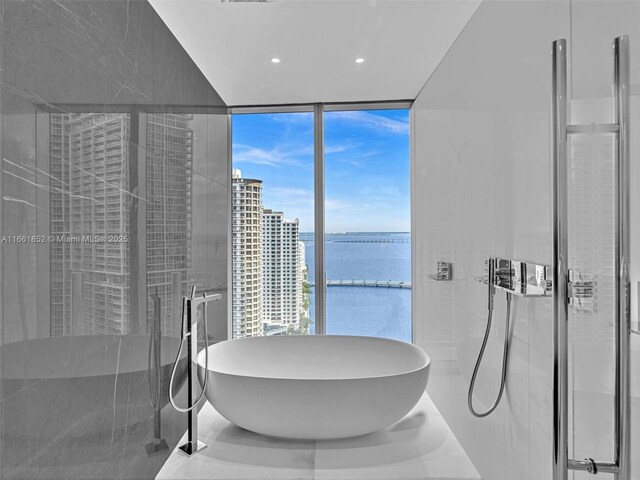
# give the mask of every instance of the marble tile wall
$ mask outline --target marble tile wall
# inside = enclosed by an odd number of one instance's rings
[[[0,237],[35,236],[19,242],[10,240],[2,244],[2,333],[0,405],[0,477],[4,479],[31,478],[153,478],[186,428],[186,419],[168,406],[168,379],[179,341],[179,303],[181,294],[192,282],[222,291],[224,299],[208,312],[209,335],[213,341],[227,336],[228,129],[225,104],[147,1],[138,0],[76,1],[2,0],[2,136]],[[117,231],[128,237],[126,241],[75,245],[57,250],[50,233],[95,234]],[[157,438],[166,440],[169,450],[149,456],[145,447]],[[160,297],[160,315],[155,316],[153,296]],[[161,340],[153,340],[154,325],[160,325]],[[184,360],[177,374],[183,380]]]
[[[637,2],[559,0],[547,2],[483,2],[419,96],[413,108],[414,149],[413,202],[415,243],[414,296],[415,341],[436,357],[428,391],[485,479],[550,478],[552,391],[551,302],[533,299],[515,299],[513,306],[513,343],[506,393],[499,408],[487,419],[474,419],[466,408],[466,392],[486,322],[486,289],[472,280],[481,273],[484,256],[502,256],[549,264],[551,251],[550,192],[550,51],[553,39],[568,39],[572,122],[581,123],[612,121],[613,37],[628,33],[632,47],[640,40],[640,8]],[[570,258],[574,268],[589,269],[598,276],[596,312],[571,312],[570,386],[571,390],[570,456],[612,459],[613,291],[611,272],[612,239],[612,138],[597,136],[576,138],[569,149],[572,166]],[[498,293],[492,333],[475,397],[479,405],[489,406],[499,386],[504,318],[504,301]],[[638,440],[640,410],[639,337],[632,335],[632,448]],[[637,285],[640,273],[637,223],[632,220],[632,322],[637,322]],[[639,121],[640,65],[631,54],[632,126]],[[634,168],[640,135],[632,135],[632,219],[639,204],[640,169]],[[454,282],[434,282],[426,277],[438,260],[454,263]],[[632,479],[640,478],[637,459],[632,458]]]

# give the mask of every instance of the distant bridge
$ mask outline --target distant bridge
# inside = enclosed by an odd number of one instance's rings
[[[400,243],[405,244],[410,243],[410,239],[406,238],[386,238],[382,239],[347,239],[343,240],[339,239],[327,239],[326,241],[338,243]]]
[[[411,289],[411,282],[395,281],[369,280],[327,280],[327,286],[340,286],[363,287],[397,288],[402,288]],[[314,287],[316,282],[309,282],[310,286]]]
[[[400,238],[366,239],[340,239],[326,238],[325,241],[327,242],[340,243],[370,243],[372,244],[379,243],[410,244],[410,238]],[[311,237],[304,237],[300,236],[300,240],[306,242],[313,242],[315,238]]]

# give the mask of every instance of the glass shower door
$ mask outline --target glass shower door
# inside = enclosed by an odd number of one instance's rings
[[[621,292],[617,290],[618,273],[616,266],[617,245],[615,216],[616,194],[615,166],[618,161],[617,133],[587,133],[569,136],[568,153],[570,167],[569,210],[569,266],[585,282],[592,285],[593,298],[575,298],[569,312],[569,397],[569,457],[579,460],[588,457],[604,461],[614,459],[616,406],[614,402],[616,369],[616,320],[617,300]],[[568,123],[586,125],[615,123],[614,72],[614,58],[613,39],[622,35],[628,35],[632,53],[640,43],[640,6],[635,2],[574,2],[571,11],[571,117]],[[640,112],[638,92],[633,86],[639,82],[638,57],[632,54],[630,60],[630,126],[630,212],[631,252],[630,256],[631,298],[631,323],[637,325],[637,286],[640,279],[640,251],[638,244],[640,205],[640,171],[638,167],[640,140],[637,128]],[[631,334],[631,411],[636,412],[640,406],[637,395],[638,382],[639,338]],[[636,415],[632,413],[630,429],[633,437],[640,430]],[[575,479],[590,478],[587,472],[575,472]],[[612,474],[601,473],[602,478],[613,478]]]

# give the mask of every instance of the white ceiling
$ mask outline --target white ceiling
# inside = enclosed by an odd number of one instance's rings
[[[153,6],[197,65],[229,106],[330,102],[347,102],[414,99],[482,0],[291,0],[271,2],[233,2],[217,0],[150,0]],[[364,64],[354,64],[354,57],[366,57]],[[282,58],[281,64],[271,64],[270,57]]]

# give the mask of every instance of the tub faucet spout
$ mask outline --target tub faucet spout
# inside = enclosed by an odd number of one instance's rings
[[[187,455],[191,456],[206,448],[206,444],[198,440],[197,406],[204,395],[207,384],[207,374],[204,379],[201,392],[197,393],[197,346],[197,312],[199,305],[203,304],[202,316],[205,344],[205,369],[208,364],[208,339],[206,317],[208,303],[222,298],[221,294],[205,293],[196,295],[196,286],[193,285],[190,296],[183,298],[181,343],[176,360],[174,364],[169,385],[169,396],[172,406],[178,411],[188,414],[188,422],[187,441],[178,448]],[[173,396],[172,387],[175,374],[185,340],[187,344],[187,396],[188,408],[182,408],[176,405]]]

